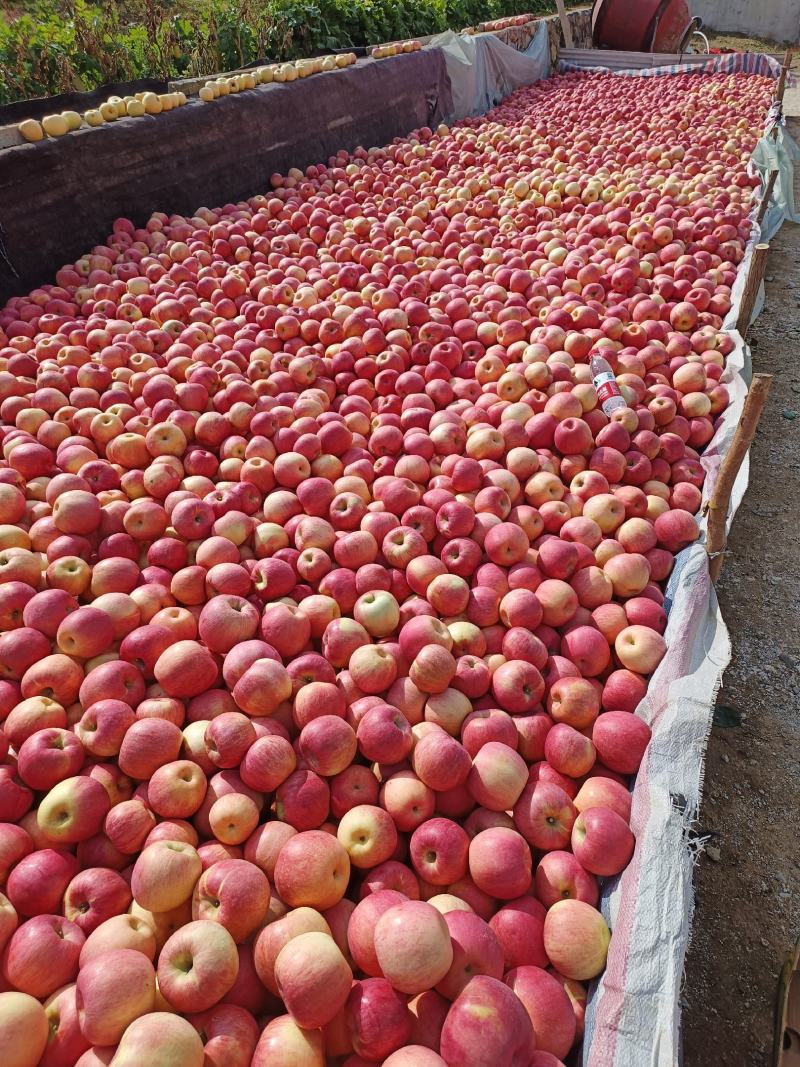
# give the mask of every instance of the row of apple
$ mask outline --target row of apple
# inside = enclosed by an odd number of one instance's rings
[[[145,1062],[234,1067],[560,1067],[582,1038],[588,982],[603,971],[611,934],[598,906],[604,880],[620,874],[635,853],[629,784],[645,758],[651,730],[636,712],[666,651],[664,588],[677,552],[696,539],[704,471],[699,458],[729,400],[722,377],[731,339],[722,329],[757,187],[746,166],[771,95],[769,80],[744,74],[636,79],[574,73],[521,89],[488,115],[272,177],[268,194],[189,217],[156,213],[142,227],[120,218],[105,244],[56,272],[55,280],[0,310],[0,1058],[5,1067],[131,1067]]]

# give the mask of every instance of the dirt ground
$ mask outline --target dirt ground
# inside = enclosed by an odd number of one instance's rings
[[[705,785],[699,832],[710,836],[709,846],[696,867],[696,908],[683,992],[684,1067],[771,1067],[774,1011],[779,970],[800,932],[800,836],[797,829],[800,797],[800,506],[800,226],[786,224],[774,238],[766,272],[766,306],[750,333],[754,370],[774,374],[772,389],[751,453],[750,488],[736,517],[718,596],[733,642],[733,659],[720,694],[707,756]],[[800,120],[788,120],[795,141],[800,139]]]

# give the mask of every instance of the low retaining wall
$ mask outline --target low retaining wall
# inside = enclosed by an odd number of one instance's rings
[[[98,128],[84,128],[59,139],[9,148],[0,153],[0,301],[50,279],[63,263],[77,259],[91,245],[104,241],[115,217],[125,216],[142,223],[153,210],[192,214],[201,205],[213,206],[243,199],[268,189],[269,174],[326,160],[340,150],[381,145],[417,127],[437,124],[452,107],[449,81],[442,52],[432,49],[381,60],[361,59],[355,66],[287,84],[271,84],[206,104],[196,99],[168,114],[120,120]]]
[[[692,14],[702,18],[704,26],[714,30],[751,35],[764,39],[780,42],[796,43],[800,41],[800,0],[704,0],[692,0],[691,7]]]

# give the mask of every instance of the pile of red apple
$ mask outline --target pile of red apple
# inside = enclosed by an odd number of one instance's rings
[[[108,242],[0,312],[0,1063],[5,1067],[325,1067],[558,1067],[581,1039],[587,982],[603,971],[610,934],[597,905],[602,881],[623,871],[634,851],[629,788],[651,733],[635,712],[666,649],[663,588],[677,553],[696,538],[703,472],[699,456],[729,398],[720,379],[732,341],[721,329],[746,241],[754,182],[745,169],[771,95],[768,79],[742,75],[635,78],[570,74],[519,91],[489,115],[272,178],[270,194],[187,218],[156,213],[143,228],[119,219]],[[599,405],[588,360],[599,353],[610,363],[627,405],[608,419]]]

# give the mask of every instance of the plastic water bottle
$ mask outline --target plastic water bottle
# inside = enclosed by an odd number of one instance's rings
[[[607,360],[601,355],[596,354],[591,357],[590,365],[594,384],[600,404],[604,413],[609,417],[616,411],[628,407],[617,383],[616,378]]]

